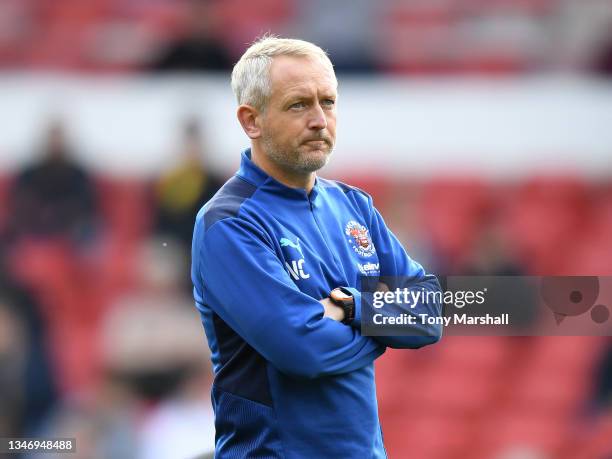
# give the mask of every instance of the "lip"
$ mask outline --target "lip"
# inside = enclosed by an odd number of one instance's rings
[[[327,145],[327,142],[324,140],[309,140],[305,142],[303,143],[305,143],[313,145]]]

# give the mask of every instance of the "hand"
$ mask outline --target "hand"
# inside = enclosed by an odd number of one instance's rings
[[[324,298],[318,301],[323,305],[324,311],[324,316],[340,322],[345,319],[345,314],[343,309],[332,302],[330,298]]]
[[[382,282],[378,282],[377,286],[376,291],[385,292],[389,291],[389,289],[388,285]]]

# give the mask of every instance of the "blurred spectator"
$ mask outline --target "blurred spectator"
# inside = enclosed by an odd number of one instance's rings
[[[473,243],[466,259],[453,274],[459,276],[479,276],[472,280],[474,286],[481,285],[485,290],[489,290],[486,302],[481,305],[472,305],[471,310],[474,315],[484,315],[492,312],[492,307],[496,308],[496,312],[507,312],[512,314],[512,321],[511,326],[517,334],[523,333],[528,334],[529,329],[534,323],[537,317],[538,307],[537,293],[532,283],[522,277],[527,275],[525,269],[519,264],[514,255],[509,249],[507,242],[508,238],[504,227],[495,216],[490,214],[491,221],[484,223]],[[508,291],[512,291],[513,295],[508,295]]]
[[[19,436],[25,401],[25,395],[23,391],[23,377],[25,364],[26,340],[24,324],[16,314],[7,299],[0,297],[0,405],[2,409],[0,413],[0,437]]]
[[[315,42],[329,53],[337,73],[349,72],[362,73],[377,71],[375,60],[377,52],[375,45],[376,29],[376,19],[380,13],[380,3],[367,0],[338,0],[331,2],[323,0],[310,0],[295,3],[297,21],[293,28],[291,34],[302,39]]]
[[[519,276],[526,275],[525,271],[515,259],[513,255],[508,248],[507,237],[499,223],[494,222],[490,222],[480,230],[480,235],[475,241],[464,266],[457,273],[457,275],[496,276]]]
[[[159,403],[148,416],[141,427],[139,445],[140,459],[164,459],[169,457],[184,458],[192,458],[201,453],[208,454],[213,457],[215,442],[214,414],[210,400],[210,389],[212,382],[212,376],[210,366],[202,360],[202,365],[194,367],[194,371],[189,375],[176,394]]]
[[[171,236],[179,240],[187,251],[190,249],[195,217],[200,208],[212,197],[224,182],[225,178],[219,176],[207,168],[206,153],[202,148],[202,137],[201,130],[195,119],[190,119],[185,123],[182,156],[178,165],[159,179],[155,186],[156,196],[155,200],[156,230],[158,234]]]
[[[378,206],[388,226],[413,258],[419,260],[425,266],[433,266],[436,262],[433,258],[433,251],[426,236],[426,229],[418,219],[418,207],[422,197],[419,185],[395,183],[387,186],[388,196],[373,196],[374,204]],[[364,190],[371,194],[376,193],[381,186]],[[396,199],[399,195],[402,199]]]
[[[56,390],[46,345],[46,331],[37,305],[32,297],[8,277],[8,270],[0,259],[0,408],[0,436],[16,436],[32,434],[38,429],[40,423],[56,400]]]
[[[165,246],[154,239],[143,244],[138,262],[139,284],[136,289],[118,300],[108,315],[102,331],[102,352],[109,377],[127,389],[139,400],[154,404],[140,426],[138,458],[149,459],[172,457],[191,458],[198,454],[214,450],[214,416],[210,400],[211,370],[207,359],[205,339],[190,297],[179,288],[182,273],[182,253],[171,246]]]
[[[37,238],[65,237],[75,242],[87,242],[92,238],[96,222],[97,204],[94,186],[88,173],[73,159],[68,145],[64,125],[58,120],[53,120],[47,130],[42,159],[28,166],[18,174],[9,196],[9,204],[13,209],[8,230],[10,238],[19,238],[23,236],[31,236]]]
[[[612,413],[612,343],[608,342],[602,356],[601,361],[599,362],[594,376],[595,384],[595,390],[593,403],[596,411],[607,411]]]
[[[78,397],[66,397],[50,417],[40,435],[77,438],[77,452],[74,458],[93,459],[122,459],[172,457],[188,459],[207,451],[208,445],[214,444],[214,417],[209,397],[211,380],[204,335],[190,296],[181,289],[180,280],[184,276],[182,252],[172,244],[165,246],[158,240],[147,240],[140,246],[135,267],[137,283],[132,290],[115,300],[103,319],[97,337],[98,350],[89,358],[99,357],[102,369],[99,380]]]
[[[121,385],[109,379],[105,379],[100,382],[95,391],[88,398],[66,398],[57,407],[37,436],[76,439],[76,452],[69,455],[74,459],[134,459],[136,450],[135,439],[139,412],[141,409],[136,398]],[[52,459],[60,459],[67,455],[61,452],[56,454],[45,455]],[[26,459],[34,458],[38,456],[33,454]]]
[[[607,38],[608,39],[603,41],[602,45],[596,58],[593,66],[593,70],[598,74],[607,78],[612,77],[612,35]]]
[[[232,60],[222,42],[214,35],[218,25],[217,20],[216,2],[212,0],[189,0],[185,13],[186,26],[183,34],[175,41],[167,46],[152,63],[151,70],[159,72],[193,72],[230,70],[232,64]]]
[[[152,239],[143,243],[136,261],[137,285],[130,291],[115,300],[104,321],[102,332],[101,349],[105,367],[117,378],[129,386],[139,397],[154,401],[173,393],[190,372],[195,362],[206,357],[202,353],[204,337],[195,314],[191,297],[182,290],[181,280],[184,275],[182,251],[172,244],[164,246],[159,240]]]

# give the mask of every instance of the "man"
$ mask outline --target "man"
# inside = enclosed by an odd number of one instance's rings
[[[35,237],[44,239],[55,238],[66,238],[77,243],[90,242],[94,237],[97,218],[97,198],[93,181],[88,172],[76,162],[69,147],[64,125],[59,119],[52,119],[47,131],[42,157],[19,173],[16,178],[10,196],[12,203],[12,216],[8,231],[9,239],[18,239],[22,237]]]
[[[377,411],[373,361],[385,351],[386,346],[416,348],[439,340],[440,327],[422,327],[411,336],[369,337],[360,334],[361,317],[359,279],[366,265],[370,276],[410,276],[418,288],[437,291],[440,284],[409,257],[373,207],[370,197],[358,189],[317,177],[315,172],[327,163],[335,143],[337,84],[332,65],[324,51],[309,42],[266,37],[253,44],[234,67],[231,84],[238,100],[237,118],[252,144],[243,154],[240,169],[198,213],[193,239],[192,274],[196,304],[200,312],[212,354],[215,377],[212,394],[216,417],[216,458],[385,458]],[[439,316],[440,304],[416,306],[420,313]]]
[[[208,166],[207,160],[208,152],[204,146],[202,129],[195,118],[189,118],[183,126],[183,142],[180,160],[176,166],[158,178],[155,185],[154,219],[156,232],[161,235],[175,237],[188,251],[191,244],[193,229],[193,217],[204,203],[211,199],[223,184],[226,178],[214,173]]]

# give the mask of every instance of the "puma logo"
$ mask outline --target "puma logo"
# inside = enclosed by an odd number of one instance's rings
[[[297,250],[302,256],[303,258],[303,253],[300,245],[300,241],[298,237],[296,243],[295,243],[288,239],[283,237],[284,238],[281,238],[279,242],[281,246],[282,247],[286,247],[288,246],[293,248]]]

